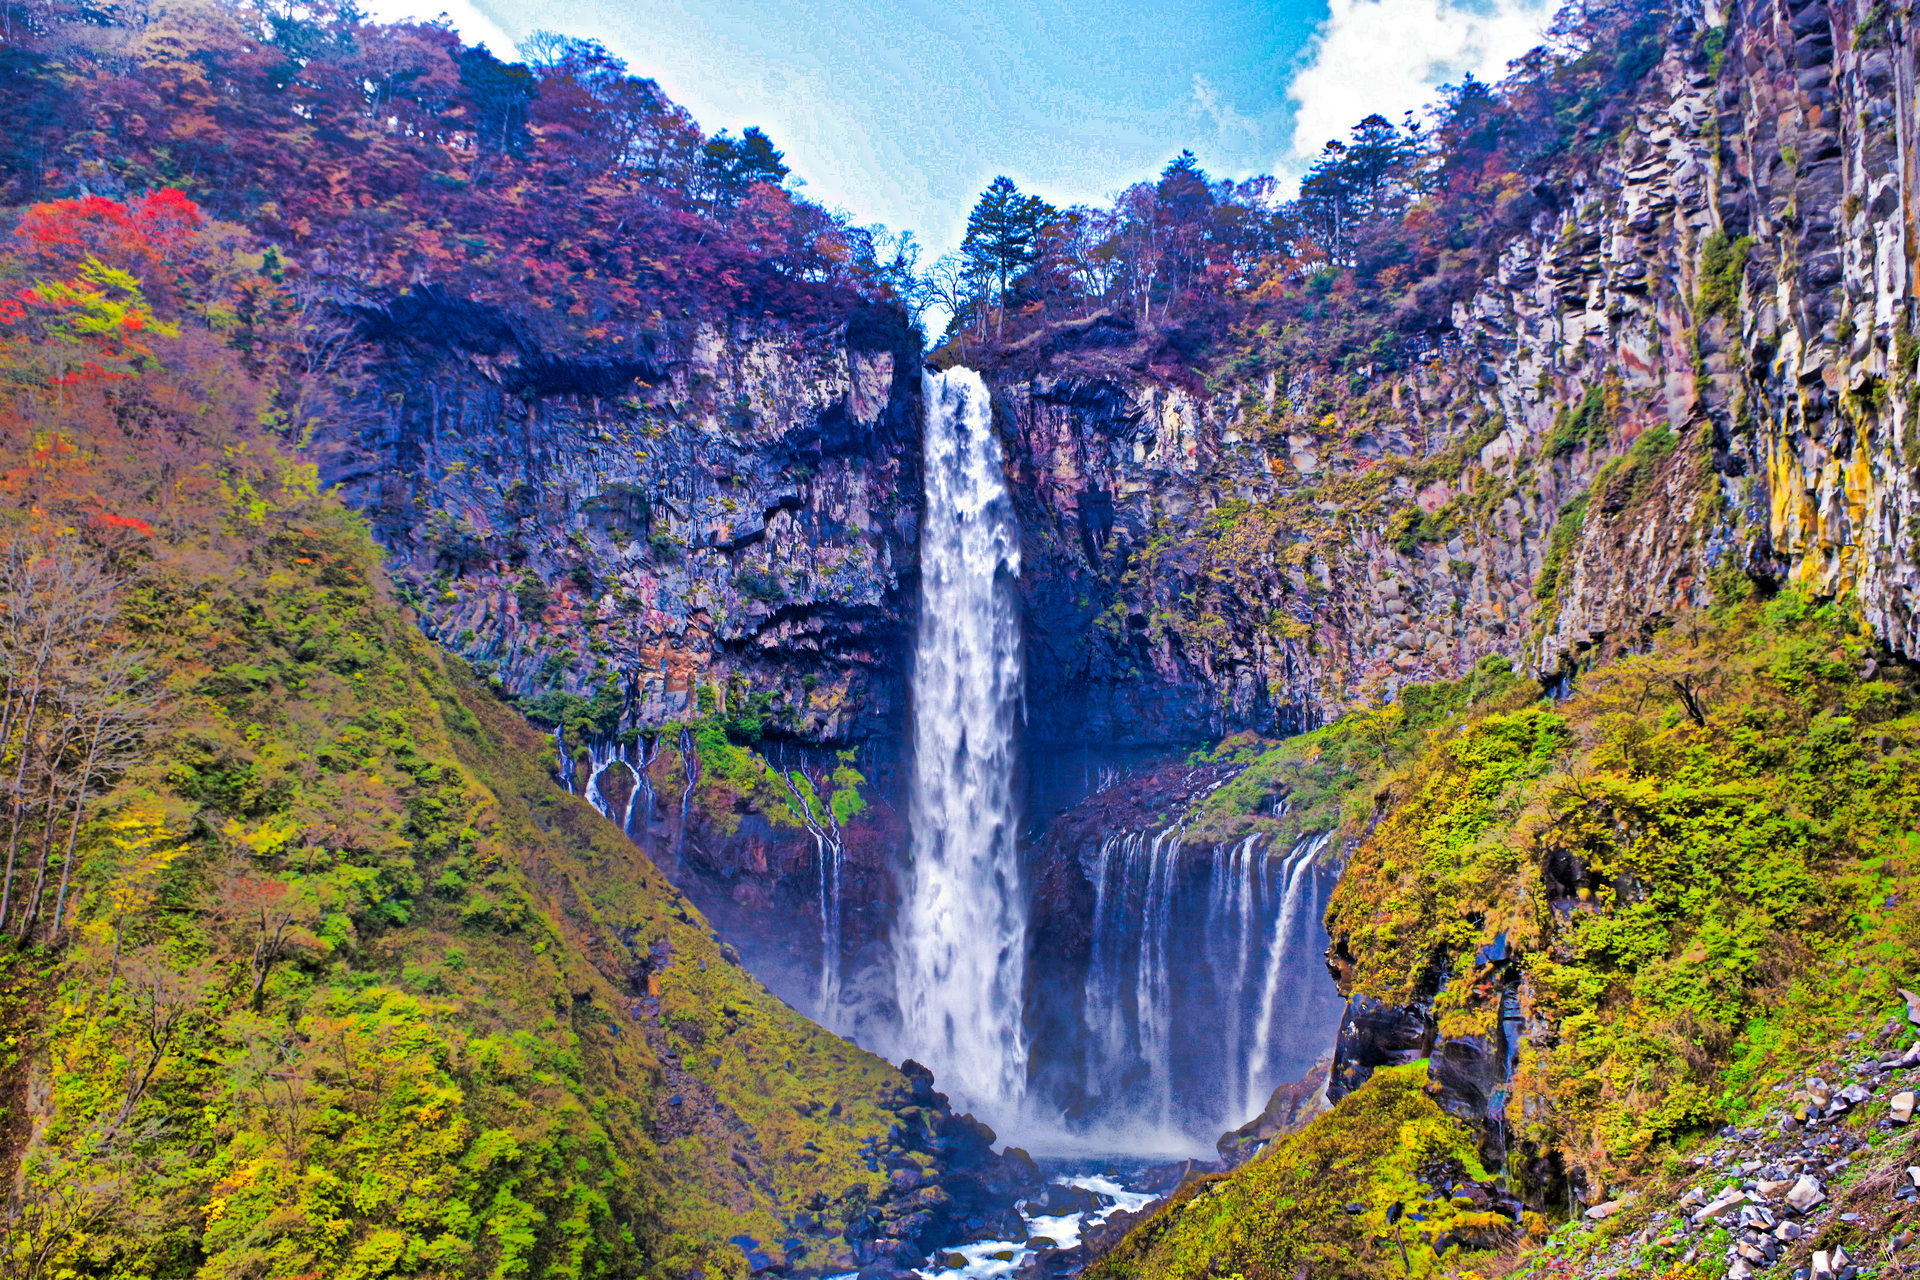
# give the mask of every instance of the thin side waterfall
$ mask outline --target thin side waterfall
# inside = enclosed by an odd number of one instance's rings
[[[1335,1026],[1340,1003],[1319,972],[1321,870],[1317,859],[1327,837],[1308,835],[1281,849],[1269,849],[1261,832],[1203,849],[1192,847],[1184,819],[1160,829],[1108,833],[1086,861],[1093,901],[1085,978],[1078,990],[1082,1037],[1078,1046],[1079,1084],[1063,1101],[1121,1142],[1211,1141],[1221,1130],[1236,1127],[1263,1106],[1271,1089],[1303,1072]]]
[[[1300,914],[1299,909],[1303,882],[1317,895],[1317,881],[1313,873],[1318,855],[1330,837],[1330,833],[1302,838],[1289,855],[1290,872],[1285,880],[1285,894],[1267,950],[1267,965],[1259,1002],[1252,1050],[1247,1059],[1247,1080],[1244,1095],[1250,1102],[1258,1097],[1257,1072],[1264,1072],[1271,1054],[1275,1007]]]
[[[673,860],[676,868],[683,866],[692,799],[699,780],[699,763],[689,730],[682,726],[679,736],[679,746],[682,760],[684,783],[680,801],[680,820],[674,837]]]
[[[652,790],[646,774],[647,757],[643,751],[624,743],[590,743],[588,779],[582,795],[599,812],[617,824],[632,838],[635,812],[650,815]],[[629,785],[624,796],[608,793],[608,784],[614,780],[616,766]]]
[[[913,675],[914,759],[910,801],[911,849],[896,928],[896,982],[906,1046],[969,1103],[1004,1115],[1018,1106],[1025,1092],[1027,1049],[1022,1021],[1026,906],[1016,848],[1012,771],[1023,671],[1012,583],[1020,569],[1017,533],[984,381],[968,369],[925,375],[924,470],[927,508],[920,543],[921,601]]]
[[[824,814],[816,815],[791,774],[783,774],[782,778],[794,802],[793,809],[798,814],[814,842],[818,867],[821,917],[821,968],[818,983],[818,1021],[830,1029],[837,1029],[840,1023],[842,984],[841,970],[842,868],[844,849],[841,833],[830,804],[824,806]]]

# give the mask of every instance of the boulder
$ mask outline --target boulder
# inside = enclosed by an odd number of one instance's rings
[[[1275,1137],[1294,1131],[1328,1108],[1328,1087],[1332,1061],[1325,1057],[1298,1080],[1276,1087],[1261,1113],[1237,1129],[1222,1135],[1216,1144],[1222,1167],[1230,1169],[1241,1165]],[[1141,1189],[1153,1191],[1164,1189],[1147,1185]]]
[[[1095,1213],[1103,1206],[1103,1198],[1094,1192],[1080,1187],[1056,1183],[1048,1185],[1038,1201],[1029,1201],[1030,1208],[1038,1206],[1047,1216],[1059,1216],[1076,1213]]]
[[[1429,1056],[1434,1040],[1434,1027],[1429,1015],[1417,1007],[1393,1006],[1364,995],[1355,995],[1349,1002],[1340,1030],[1327,1091],[1328,1103],[1335,1103],[1365,1082],[1379,1066],[1402,1066]]]
[[[1784,1198],[1789,1205],[1798,1212],[1804,1213],[1825,1200],[1825,1194],[1819,1182],[1810,1175],[1801,1175],[1786,1193]]]
[[[1721,1193],[1692,1215],[1691,1220],[1695,1226],[1702,1226],[1716,1219],[1723,1214],[1752,1202],[1749,1193],[1743,1189],[1735,1188]]]
[[[1912,1089],[1896,1093],[1890,1101],[1889,1116],[1896,1124],[1907,1124],[1912,1120],[1916,1103],[1916,1094]]]

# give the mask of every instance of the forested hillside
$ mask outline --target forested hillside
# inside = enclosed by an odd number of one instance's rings
[[[17,1178],[0,1247],[8,1275],[718,1275],[770,1256],[817,1269],[921,1250],[956,1218],[1004,1211],[1006,1185],[978,1127],[952,1117],[927,1086],[810,1024],[769,995],[621,832],[552,784],[539,735],[458,661],[435,652],[398,604],[362,522],[323,492],[275,393],[284,385],[289,297],[253,238],[164,189],[127,205],[95,196],[28,207],[0,251],[0,475],[6,487],[4,744],[7,769],[3,1100],[6,1157]]]

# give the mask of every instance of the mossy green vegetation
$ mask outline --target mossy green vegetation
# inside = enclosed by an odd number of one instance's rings
[[[1269,848],[1310,833],[1363,831],[1382,803],[1392,796],[1386,785],[1395,770],[1417,755],[1430,736],[1453,725],[1470,708],[1489,705],[1530,689],[1514,672],[1508,659],[1489,655],[1460,680],[1409,685],[1393,700],[1360,706],[1328,726],[1276,742],[1248,734],[1235,735],[1195,759],[1204,762],[1230,762],[1243,767],[1232,779],[1202,800],[1190,818],[1195,839],[1226,840],[1258,830],[1271,834]]]
[[[788,1220],[816,1195],[828,1222],[879,1186],[860,1148],[891,1123],[877,1103],[897,1075],[885,1064],[804,1022],[729,960],[694,912],[616,831],[545,777],[539,733],[426,644],[381,594],[374,549],[354,521],[319,499],[293,498],[213,564],[157,552],[126,582],[126,616],[170,688],[165,733],[111,799],[85,848],[79,938],[51,968],[57,986],[33,1044],[36,1075],[52,1085],[23,1165],[38,1234],[9,1241],[71,1274],[261,1276],[728,1274],[743,1261],[726,1236],[789,1237]]]
[[[1436,975],[1471,972],[1474,949],[1503,933],[1520,957],[1526,1013],[1555,1027],[1551,1042],[1533,1038],[1523,1047],[1511,1121],[1516,1132],[1606,1177],[1647,1167],[1663,1144],[1694,1134],[1740,1104],[1727,1073],[1738,1062],[1783,1052],[1778,1023],[1857,1018],[1911,975],[1916,918],[1900,886],[1910,877],[1920,799],[1913,754],[1920,735],[1910,674],[1874,661],[1873,647],[1845,607],[1790,594],[1762,603],[1728,580],[1721,603],[1660,635],[1651,650],[1588,673],[1567,703],[1477,717],[1426,753],[1404,784],[1405,798],[1358,849],[1327,916],[1352,990],[1400,1004],[1432,1000],[1443,1031],[1473,1029],[1495,1016],[1471,983],[1455,983],[1435,995]]]
[[[1352,1277],[1419,1277],[1470,1263],[1473,1254],[1506,1243],[1518,1234],[1512,1218],[1453,1191],[1462,1184],[1485,1180],[1470,1130],[1438,1108],[1424,1090],[1426,1063],[1377,1071],[1369,1082],[1299,1131],[1281,1138],[1241,1171],[1192,1183],[1089,1272],[1090,1280],[1185,1280],[1189,1277],[1237,1277],[1241,1280],[1289,1280],[1300,1273]]]
[[[1701,320],[1717,316],[1731,318],[1738,304],[1746,266],[1756,242],[1750,237],[1729,238],[1724,231],[1714,230],[1702,241],[1696,302],[1696,309]]]
[[[119,655],[153,696],[137,745],[89,783],[70,859],[51,851],[42,866],[72,874],[72,891],[9,914],[0,964],[0,1151],[13,1199],[0,1228],[0,1272],[11,1278],[609,1277],[745,1277],[749,1260],[730,1238],[748,1235],[802,1272],[846,1268],[844,1232],[888,1192],[871,1152],[894,1125],[900,1073],[809,1023],[767,992],[628,839],[549,776],[552,742],[463,664],[429,645],[393,596],[363,522],[326,494],[276,434],[275,386],[237,354],[202,306],[214,288],[168,294],[152,289],[173,317],[126,367],[55,381],[30,364],[53,347],[0,332],[0,524],[13,591],[20,564],[83,565],[107,585],[109,622],[81,635],[62,672]],[[858,774],[843,760],[811,803],[852,816]],[[599,693],[555,708],[593,724],[618,705]],[[13,594],[8,616],[44,616],[40,596]],[[179,239],[166,261],[196,263],[208,246]]]
[[[1406,689],[1397,703],[1365,708],[1322,730],[1273,746],[1232,739],[1219,750],[1248,766],[1204,805],[1203,820],[1221,832],[1274,821],[1344,834],[1349,861],[1327,912],[1332,960],[1346,993],[1427,1011],[1442,1038],[1499,1034],[1502,995],[1513,992],[1525,1027],[1501,1120],[1509,1145],[1560,1164],[1581,1186],[1616,1188],[1663,1177],[1705,1136],[1778,1103],[1772,1085],[1819,1067],[1847,1031],[1883,1022],[1920,969],[1920,770],[1920,676],[1882,653],[1849,605],[1788,592],[1761,600],[1738,575],[1721,576],[1715,605],[1678,619],[1645,650],[1589,669],[1558,702],[1488,662],[1468,682]],[[1407,1264],[1373,1213],[1400,1192],[1377,1160],[1426,1066],[1377,1073],[1330,1114],[1237,1172],[1184,1197],[1131,1237],[1103,1276],[1228,1275],[1419,1273],[1427,1264],[1410,1248]],[[1491,1242],[1502,1270],[1525,1244],[1517,1235]],[[1480,950],[1504,938],[1503,973],[1490,975]],[[1297,801],[1287,819],[1269,816],[1276,795]],[[1482,1268],[1472,1257],[1448,1254],[1445,1269]],[[1314,1199],[1318,1182],[1342,1188]],[[1287,1207],[1270,1226],[1268,1205]]]

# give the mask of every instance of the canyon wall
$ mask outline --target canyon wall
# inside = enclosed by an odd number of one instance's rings
[[[517,316],[428,287],[345,303],[354,372],[322,449],[330,480],[369,515],[424,629],[541,719],[575,726],[552,766],[573,788],[626,815],[626,828],[743,950],[755,972],[804,1006],[820,954],[821,851],[802,821],[789,820],[781,778],[789,770],[857,767],[863,814],[840,831],[844,942],[857,968],[885,938],[893,889],[890,860],[903,837],[906,691],[919,505],[919,338],[896,309],[863,305],[804,324],[789,320],[706,322],[645,334],[607,334],[558,354],[544,349]],[[749,754],[705,750],[684,726],[717,715]]]
[[[1025,514],[1037,732],[1043,739],[1184,742],[1240,728],[1289,732],[1415,680],[1456,677],[1489,653],[1512,657],[1549,683],[1599,654],[1639,644],[1674,611],[1708,600],[1716,570],[1853,595],[1877,631],[1900,653],[1914,653],[1915,430],[1913,56],[1906,17],[1866,0],[1774,0],[1736,10],[1701,5],[1676,22],[1625,129],[1611,139],[1589,136],[1552,179],[1507,192],[1498,211],[1514,229],[1497,266],[1439,328],[1411,330],[1337,367],[1204,377],[1122,317],[1100,313],[1033,333],[991,363]]]

